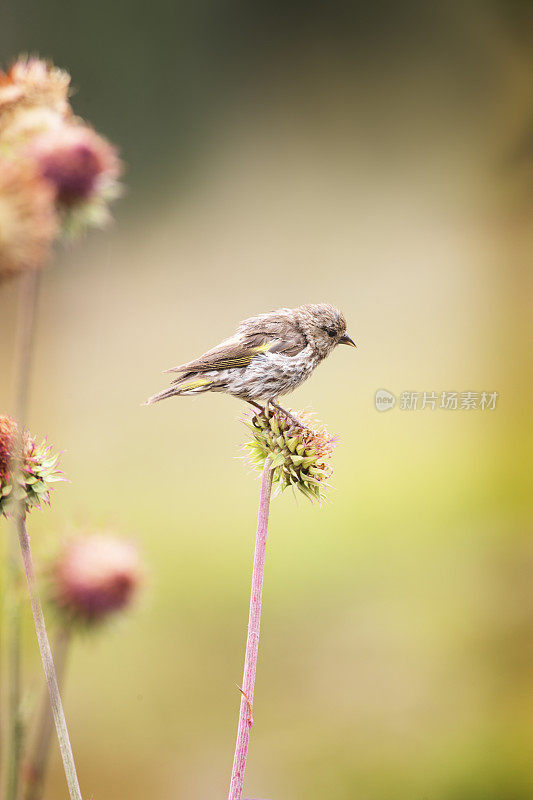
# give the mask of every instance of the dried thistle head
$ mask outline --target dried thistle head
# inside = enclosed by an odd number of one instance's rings
[[[312,501],[321,501],[325,496],[324,492],[328,487],[328,481],[332,473],[332,468],[329,462],[337,440],[328,434],[327,430],[313,419],[313,415],[307,412],[301,412],[297,414],[300,425],[295,422],[277,410],[271,412],[269,418],[263,413],[254,414],[244,420],[253,434],[252,440],[244,445],[250,463],[259,470],[263,469],[266,459],[271,456],[271,468],[274,474],[273,480],[278,492],[290,487],[296,488]]]
[[[2,124],[11,122],[12,116],[24,109],[39,107],[45,107],[63,116],[67,116],[70,112],[68,97],[71,77],[67,72],[56,67],[49,62],[34,57],[20,56],[7,72],[0,72],[0,120]]]
[[[25,430],[22,436],[22,461],[18,478],[14,480],[13,471],[15,466],[17,445],[19,441],[17,423],[8,415],[0,415],[0,515],[7,517],[12,515],[20,503],[27,514],[34,507],[41,508],[41,502],[50,505],[50,493],[54,482],[64,480],[64,476],[57,468],[59,454],[53,452],[51,446],[45,440],[38,442]]]
[[[57,131],[73,114],[68,98],[70,77],[66,72],[57,68],[48,62],[23,56],[19,58],[7,72],[0,72],[0,133],[3,153],[7,156],[19,156],[22,148],[36,136],[51,131]]]
[[[52,243],[58,231],[58,222],[55,210],[55,197],[53,189],[39,177],[31,163],[23,161],[11,161],[2,160],[0,164],[0,280],[16,272],[43,267],[49,257]]]
[[[70,624],[94,624],[125,608],[130,604],[142,578],[141,562],[136,547],[130,542],[106,533],[94,533],[77,538],[68,543],[51,569],[51,601]]]

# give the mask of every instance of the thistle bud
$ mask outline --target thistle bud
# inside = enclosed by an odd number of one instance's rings
[[[22,460],[17,478],[14,480],[13,472],[18,441],[18,426],[12,418],[6,415],[0,415],[0,515],[7,517],[12,515],[19,503],[27,514],[34,507],[41,508],[42,501],[50,506],[50,493],[54,482],[64,480],[63,474],[57,470],[58,454],[53,453],[51,446],[44,440],[39,443],[25,430],[22,437]]]
[[[51,598],[53,603],[66,618],[69,623],[77,623],[94,624],[127,607],[130,603],[142,577],[140,558],[137,550],[133,544],[111,535],[97,532],[69,542],[52,568]]]
[[[13,162],[3,161],[0,165],[0,280],[23,270],[43,267],[48,259],[53,241],[58,231],[58,223],[55,211],[55,197],[53,189],[39,177],[31,164],[24,162]]]
[[[251,464],[259,470],[263,469],[266,459],[270,457],[274,483],[279,493],[289,487],[296,488],[310,500],[320,502],[324,497],[324,491],[328,486],[327,482],[332,475],[332,468],[329,462],[336,443],[336,437],[331,437],[323,426],[314,421],[311,414],[304,412],[298,414],[298,423],[276,410],[267,417],[264,413],[254,414],[245,421],[253,434],[253,439],[245,445]]]

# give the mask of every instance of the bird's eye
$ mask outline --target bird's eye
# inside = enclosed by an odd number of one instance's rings
[[[337,334],[336,330],[327,326],[323,328],[324,332],[331,338],[335,338]]]

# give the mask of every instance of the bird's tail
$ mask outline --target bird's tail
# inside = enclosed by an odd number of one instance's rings
[[[207,391],[212,387],[214,381],[203,378],[196,378],[198,379],[186,380],[178,384],[175,384],[168,388],[150,397],[143,405],[149,405],[155,403],[173,396],[195,394]]]

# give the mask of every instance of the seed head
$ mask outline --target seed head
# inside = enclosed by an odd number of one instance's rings
[[[31,163],[16,161],[11,162],[4,160],[0,163],[0,280],[22,270],[43,267],[49,256],[53,240],[58,230],[58,223],[55,209],[53,189],[39,177]]]
[[[268,418],[264,413],[254,414],[245,420],[253,435],[253,439],[244,445],[251,464],[259,470],[263,469],[266,458],[271,457],[271,468],[274,473],[273,481],[279,492],[291,486],[298,489],[310,500],[319,502],[325,497],[324,491],[328,486],[327,482],[332,474],[332,468],[329,462],[337,440],[329,435],[325,428],[313,420],[313,415],[306,412],[298,412],[299,425],[276,410]]]
[[[137,550],[133,544],[111,535],[97,532],[69,542],[52,569],[52,602],[66,617],[68,621],[91,624],[101,621],[110,615],[126,608],[130,603],[142,577],[140,558]]]
[[[57,470],[58,454],[53,453],[50,445],[44,440],[39,443],[25,430],[22,439],[22,462],[17,480],[13,481],[13,470],[16,453],[18,434],[18,426],[12,418],[6,415],[0,415],[0,515],[7,517],[12,515],[18,504],[22,504],[26,513],[35,507],[40,508],[42,501],[50,506],[50,493],[54,482],[64,480],[63,474]]]

